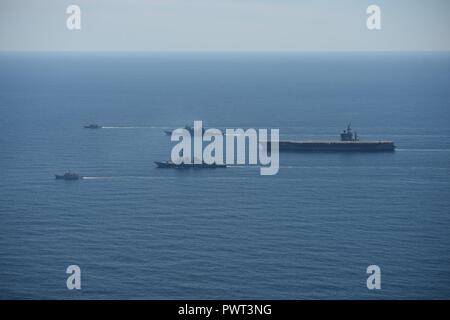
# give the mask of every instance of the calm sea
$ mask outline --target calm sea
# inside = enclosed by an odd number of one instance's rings
[[[5,299],[148,299],[297,299],[450,298],[450,54],[414,53],[346,54],[342,53],[278,54],[17,54],[0,54],[0,298]],[[283,139],[335,139],[350,120],[362,139],[392,139],[399,149],[391,154],[281,154],[281,169],[276,176],[259,176],[259,168],[242,166],[218,170],[179,171],[157,169],[152,162],[170,158],[171,143],[162,130],[192,124],[194,120],[203,120],[205,126],[221,128],[279,128]],[[73,263],[81,267],[82,290],[67,290],[65,269]],[[366,267],[373,264],[381,267],[382,290],[371,291],[366,288]],[[54,175],[69,169],[86,176],[82,181],[55,181]],[[97,122],[106,128],[88,131],[81,126]]]

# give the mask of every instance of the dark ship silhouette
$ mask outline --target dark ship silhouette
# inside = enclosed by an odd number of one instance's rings
[[[68,171],[63,174],[64,175],[59,175],[55,174],[55,179],[60,180],[77,180],[82,179],[82,175],[81,177],[79,174],[71,172],[72,171]]]
[[[187,125],[183,128],[185,129],[193,136],[195,131],[194,127]],[[169,136],[173,134],[171,133],[175,130],[164,130],[164,132]],[[202,135],[204,134],[206,130],[202,126]]]
[[[203,161],[201,163],[183,162],[179,164],[177,164],[171,161],[165,161],[161,162],[159,161],[155,161],[155,165],[156,164],[158,168],[162,168],[183,169],[211,169],[220,168],[224,168],[228,167],[224,164],[218,164],[214,163],[212,164],[208,164]]]
[[[84,128],[89,129],[100,129],[103,127],[97,124],[88,124],[90,125],[85,125]]]

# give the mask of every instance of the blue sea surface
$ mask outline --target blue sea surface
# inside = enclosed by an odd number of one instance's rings
[[[361,53],[239,54],[9,53],[0,55],[0,299],[437,299],[450,297],[450,53]],[[279,174],[261,177],[258,166],[241,166],[212,170],[158,170],[152,162],[169,159],[172,145],[163,131],[193,123],[201,119],[206,127],[229,128],[280,128],[281,139],[336,139],[350,120],[362,140],[394,140],[398,151],[390,153],[281,154]],[[81,268],[81,290],[66,289],[66,268],[73,263]],[[381,290],[366,289],[367,267],[374,264],[381,267]],[[78,181],[59,181],[53,177],[69,169],[86,177]],[[91,131],[81,126],[97,122],[106,128]]]

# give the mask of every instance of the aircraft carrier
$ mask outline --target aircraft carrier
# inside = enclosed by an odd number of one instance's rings
[[[360,141],[357,133],[352,131],[350,123],[340,135],[340,140],[332,141],[279,141],[279,151],[282,152],[395,152],[395,146],[392,141]],[[270,150],[270,144],[268,146]]]

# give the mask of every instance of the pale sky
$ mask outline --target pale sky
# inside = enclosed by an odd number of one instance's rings
[[[412,51],[433,50],[450,51],[450,1],[446,0],[227,0],[28,0],[0,0],[0,51],[393,51]],[[369,31],[366,26],[366,8],[373,3],[381,7],[381,30]],[[81,7],[81,30],[71,31],[66,28],[66,9],[71,3]]]

